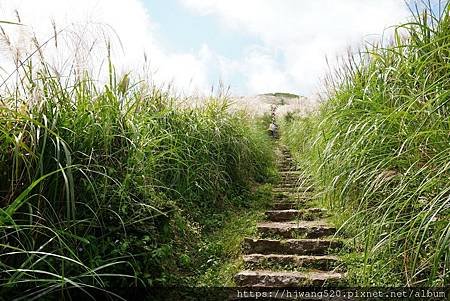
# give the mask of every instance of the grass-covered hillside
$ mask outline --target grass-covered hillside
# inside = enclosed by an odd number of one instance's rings
[[[169,94],[134,79],[131,74],[119,79],[109,63],[109,83],[99,86],[97,79],[86,73],[70,72],[68,77],[59,74],[40,58],[33,57],[20,66],[15,77],[19,79],[18,86],[2,86],[0,97],[0,291],[9,288],[14,292],[25,285],[32,290],[26,293],[48,295],[62,288],[84,287],[109,288],[143,287],[153,285],[192,285],[195,277],[202,273],[209,251],[201,248],[205,235],[221,225],[226,213],[233,208],[247,208],[251,200],[247,196],[253,183],[264,181],[271,171],[272,155],[265,133],[242,113],[229,113],[225,99],[214,99],[201,108],[187,109]]]
[[[355,261],[354,282],[360,285],[449,285],[450,277],[450,113],[450,20],[448,6],[441,14],[428,12],[415,14],[415,19],[396,28],[393,41],[387,46],[368,46],[365,50],[350,58],[329,83],[329,98],[315,114],[288,122],[284,138],[307,170],[322,189],[324,202],[335,211],[344,231],[355,237],[354,244],[356,255],[349,261]]]

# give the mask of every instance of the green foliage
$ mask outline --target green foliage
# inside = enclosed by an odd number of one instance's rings
[[[185,274],[193,271],[192,257],[203,234],[203,228],[208,228],[209,216],[222,212],[231,206],[247,204],[248,200],[236,198],[240,193],[248,191],[254,181],[263,181],[269,176],[273,161],[268,140],[264,132],[255,127],[244,113],[230,114],[226,99],[210,100],[203,108],[181,109],[168,93],[148,87],[144,82],[134,82],[129,74],[119,79],[109,64],[109,84],[99,88],[95,80],[87,74],[72,73],[70,78],[59,77],[44,61],[38,68],[28,61],[18,75],[22,80],[12,92],[4,88],[0,100],[0,288],[13,288],[20,284],[27,284],[34,288],[28,297],[40,291],[49,294],[63,288],[92,286],[97,288],[179,284]]]
[[[271,184],[265,184],[260,186],[250,194],[246,195],[247,203],[233,208],[228,211],[221,214],[221,222],[217,224],[210,234],[206,235],[202,241],[197,258],[199,268],[198,273],[191,283],[197,286],[224,287],[235,286],[233,276],[242,269],[241,248],[241,244],[245,237],[250,237],[256,234],[257,230],[257,222],[263,219],[265,210],[267,209],[272,201]]]
[[[449,113],[448,97],[450,93],[449,74],[450,25],[449,10],[447,6],[441,15],[435,15],[430,11],[416,14],[413,21],[395,28],[394,41],[388,46],[370,46],[358,56],[349,57],[348,61],[329,83],[330,95],[328,102],[324,103],[316,113],[289,123],[284,137],[287,144],[291,146],[304,167],[313,175],[317,185],[322,188],[325,204],[342,214],[342,230],[355,235],[355,247],[360,249],[364,254],[359,275],[355,278],[360,285],[389,284],[380,279],[387,278],[390,284],[425,285],[449,285],[450,225],[449,178],[450,174]]]

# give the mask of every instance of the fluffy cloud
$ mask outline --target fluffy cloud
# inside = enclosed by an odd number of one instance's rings
[[[183,5],[200,15],[215,15],[223,25],[231,30],[245,31],[247,34],[257,36],[263,43],[257,47],[251,46],[247,56],[240,61],[240,70],[248,77],[247,91],[251,93],[257,93],[276,90],[288,90],[309,95],[318,85],[319,78],[327,72],[326,57],[333,63],[335,57],[343,54],[349,46],[357,47],[363,40],[379,39],[385,29],[406,19],[409,12],[404,2],[397,0],[282,0],[248,0],[244,1],[236,0],[180,0]],[[274,59],[280,52],[282,60]]]
[[[308,95],[320,84],[319,78],[327,72],[326,56],[333,65],[334,58],[342,54],[350,46],[357,46],[364,39],[377,39],[384,29],[405,19],[410,14],[402,0],[247,0],[177,0],[194,14],[214,16],[224,29],[251,36],[255,44],[246,44],[243,57],[230,57],[225,53],[217,53],[204,44],[197,53],[179,53],[167,51],[157,38],[158,24],[154,23],[142,0],[61,0],[0,0],[0,20],[16,20],[14,9],[18,10],[24,26],[4,25],[13,43],[25,52],[29,50],[34,33],[41,43],[53,36],[52,18],[55,22],[57,30],[65,28],[68,34],[59,37],[57,50],[52,39],[45,48],[46,55],[54,59],[54,65],[59,69],[70,68],[69,57],[77,57],[79,67],[106,65],[106,39],[112,39],[115,43],[113,58],[120,72],[149,70],[155,83],[169,83],[187,93],[201,92],[208,93],[215,79],[221,78],[225,86],[232,82],[238,94],[252,94],[277,91],[285,91]],[[10,72],[14,66],[6,63],[7,45],[0,45],[4,51],[0,52],[0,66]],[[96,53],[89,51],[95,43]],[[144,52],[148,61],[144,65]]]
[[[47,58],[51,58],[57,69],[69,68],[72,63],[69,58],[76,57],[79,65],[86,65],[94,70],[106,64],[107,53],[106,46],[108,40],[112,40],[113,46],[112,58],[119,72],[138,71],[148,70],[156,84],[171,84],[186,93],[205,92],[209,87],[205,63],[200,54],[182,53],[170,53],[161,45],[155,35],[158,25],[153,23],[148,11],[140,0],[81,0],[73,1],[41,0],[37,1],[25,0],[0,0],[0,20],[17,20],[15,10],[19,12],[20,19],[25,26],[4,25],[13,46],[25,53],[34,47],[32,41],[34,34],[41,44],[54,35],[53,20],[57,31],[65,29],[64,33],[59,34],[57,41],[59,46],[55,48],[55,43],[53,39],[42,49]],[[7,43],[3,43],[0,59],[1,64],[7,73],[14,69]],[[148,60],[148,64],[144,64],[144,52]]]

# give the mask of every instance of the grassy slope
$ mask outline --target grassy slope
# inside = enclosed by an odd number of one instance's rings
[[[110,64],[110,82],[100,89],[88,75],[59,78],[43,61],[39,71],[30,71],[32,66],[30,61],[19,73],[20,82],[17,92],[2,92],[0,111],[0,247],[1,286],[11,286],[23,282],[41,288],[56,290],[63,287],[92,285],[96,287],[188,284],[199,271],[195,263],[203,255],[197,251],[207,232],[221,227],[223,223],[216,223],[215,217],[231,209],[249,207],[248,192],[255,181],[263,181],[269,176],[272,162],[271,149],[263,130],[257,127],[243,114],[228,114],[226,102],[218,100],[198,109],[179,109],[171,96],[156,89],[150,89],[143,83],[135,83],[127,76],[119,80]]]
[[[354,264],[354,282],[361,285],[392,285],[396,284],[417,285],[449,285],[450,233],[450,188],[448,180],[450,175],[449,112],[448,98],[450,94],[449,72],[450,22],[447,8],[441,18],[428,13],[417,14],[415,21],[401,26],[395,35],[393,44],[388,47],[370,47],[357,57],[352,57],[329,85],[334,88],[329,99],[314,115],[292,121],[287,124],[285,140],[292,148],[303,165],[312,175],[324,193],[323,201],[336,212],[343,231],[355,237],[354,246],[363,256],[351,256],[347,259]],[[409,34],[400,37],[399,31]]]
[[[225,213],[222,216],[221,226],[205,237],[204,246],[202,249],[203,256],[201,261],[203,265],[207,267],[196,278],[195,285],[202,286],[220,287],[223,286],[229,287],[234,286],[233,276],[242,269],[241,251],[241,243],[245,237],[250,237],[256,233],[256,223],[263,219],[265,211],[272,201],[271,186],[267,184],[255,188],[253,192],[248,198],[248,205],[245,207],[236,208]]]

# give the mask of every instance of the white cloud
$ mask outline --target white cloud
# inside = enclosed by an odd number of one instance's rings
[[[184,5],[200,15],[212,15],[217,16],[222,24],[232,30],[244,31],[259,38],[262,42],[263,52],[253,51],[245,58],[239,60],[240,68],[249,78],[246,89],[250,92],[264,92],[268,90],[288,90],[308,95],[318,86],[319,78],[327,72],[325,56],[329,57],[332,62],[335,57],[341,55],[350,46],[358,46],[362,40],[378,39],[385,28],[405,20],[410,13],[402,0],[298,0],[226,0],[180,0]],[[282,62],[274,58],[274,54],[281,52],[283,56]]]
[[[0,0],[0,20],[16,20],[14,9],[18,11],[22,22],[25,26],[4,25],[12,43],[24,52],[29,51],[32,47],[30,41],[35,33],[40,43],[53,36],[52,20],[54,20],[57,30],[67,28],[66,33],[59,36],[58,50],[52,40],[44,49],[47,57],[51,57],[55,66],[59,69],[69,68],[71,63],[68,58],[78,56],[78,63],[97,67],[101,64],[105,64],[107,56],[106,47],[106,41],[110,38],[113,42],[113,60],[119,72],[143,70],[145,52],[148,57],[152,78],[156,84],[166,84],[170,82],[181,91],[191,94],[195,91],[204,92],[209,89],[205,63],[201,58],[201,54],[181,53],[171,53],[164,49],[155,36],[157,25],[153,23],[146,8],[140,0],[62,0]],[[10,72],[14,66],[6,63],[6,57],[12,53],[3,50],[0,54],[0,63]],[[96,51],[88,57],[86,54],[95,42]],[[85,45],[78,45],[80,42]]]
[[[273,55],[269,49],[258,47],[249,50],[244,61],[244,71],[248,81],[247,86],[250,94],[262,93],[267,92],[272,92],[277,90],[282,91],[288,91],[294,89],[294,87],[290,86],[291,80],[289,74],[280,69]]]
[[[379,38],[371,34],[381,34],[386,27],[400,22],[410,14],[402,0],[238,0],[177,0],[196,14],[215,16],[225,29],[256,37],[261,43],[246,46],[243,57],[238,58],[216,53],[205,43],[197,53],[174,53],[165,49],[156,36],[158,25],[154,23],[142,0],[39,0],[0,0],[0,20],[15,20],[14,8],[18,9],[25,27],[5,26],[14,44],[22,46],[24,52],[30,49],[29,42],[34,31],[41,43],[53,35],[51,19],[54,19],[58,30],[67,26],[78,34],[83,32],[83,47],[68,47],[80,42],[67,35],[59,40],[59,51],[55,51],[53,40],[44,50],[54,58],[54,64],[60,69],[71,67],[67,58],[77,56],[80,65],[96,66],[105,62],[106,54],[104,33],[112,37],[117,33],[123,46],[123,50],[116,46],[112,55],[119,71],[144,70],[144,52],[148,57],[153,80],[157,83],[171,83],[188,94],[196,91],[208,93],[212,81],[220,77],[225,85],[238,79],[246,81],[237,93],[252,94],[277,91],[285,91],[308,95],[319,85],[319,78],[327,72],[325,56],[332,60],[346,50],[348,46],[358,45],[362,39]],[[6,65],[3,51],[0,55],[0,66],[11,71],[12,65]],[[86,54],[94,42],[98,45],[97,52],[88,58]]]

